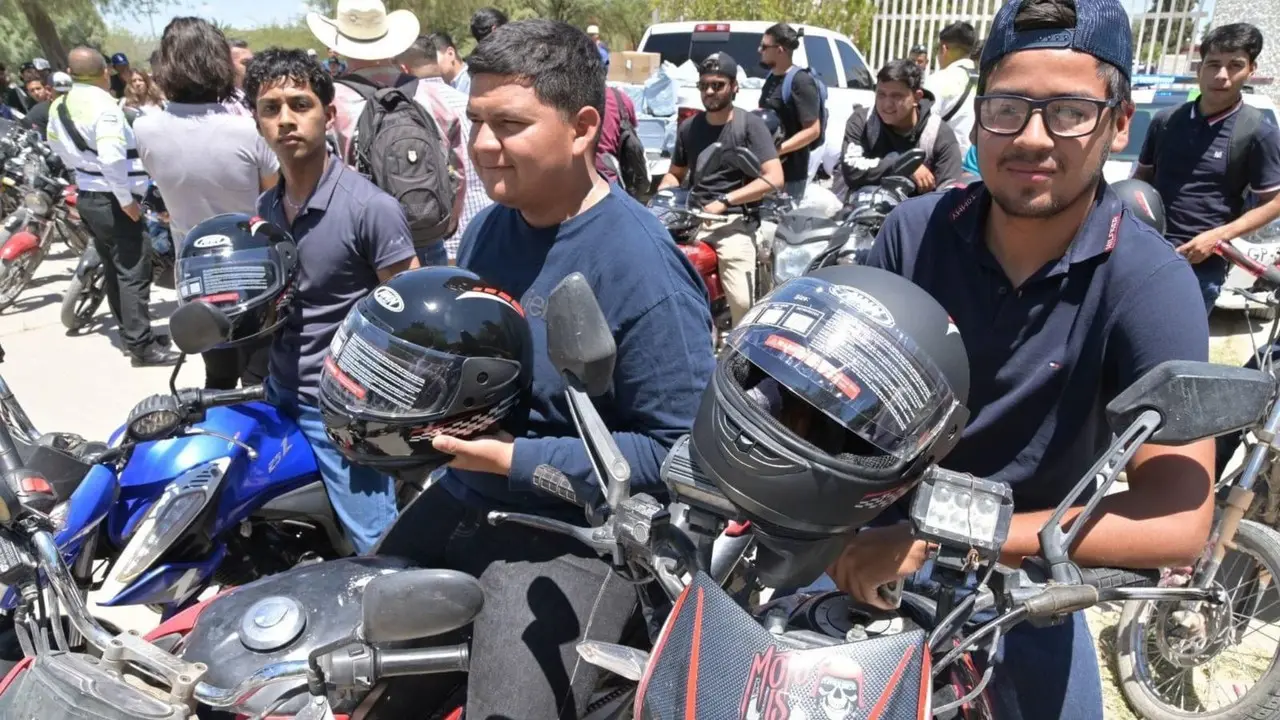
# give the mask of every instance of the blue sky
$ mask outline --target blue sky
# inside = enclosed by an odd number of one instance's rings
[[[307,9],[304,0],[179,0],[155,15],[154,22],[156,33],[160,32],[171,17],[185,15],[196,15],[243,27],[266,25],[276,21],[287,22],[302,15]],[[145,17],[139,18],[113,15],[106,18],[110,24],[127,28],[136,33],[148,36],[151,32],[151,22]]]

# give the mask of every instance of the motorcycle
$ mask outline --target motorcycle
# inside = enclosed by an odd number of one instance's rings
[[[60,314],[60,320],[69,333],[74,333],[90,325],[106,296],[105,273],[97,248],[91,245],[83,253],[64,294]],[[151,268],[153,285],[172,290],[176,287],[174,274],[176,251],[163,214],[158,208],[163,207],[156,192],[150,192],[143,205],[148,233],[148,239],[151,243]]]
[[[20,190],[22,196],[21,205],[8,215],[0,227],[0,310],[13,303],[34,277],[36,270],[46,256],[55,238],[63,240],[77,254],[89,246],[89,237],[74,211],[75,186],[67,181],[61,161],[45,143],[32,137],[21,154],[24,180]]]
[[[707,288],[712,318],[719,337],[727,333],[732,327],[732,320],[720,278],[718,254],[711,244],[696,239],[698,230],[705,224],[713,227],[733,219],[733,215],[714,215],[701,212],[696,203],[691,203],[691,191],[686,188],[669,188],[655,193],[649,202],[649,209],[662,222],[675,242],[692,264]],[[702,174],[719,167],[721,163],[730,163],[742,171],[747,177],[761,178],[760,161],[746,148],[727,149],[717,142],[708,147],[698,159],[698,173]],[[772,288],[772,259],[769,253],[760,251],[757,243],[756,265],[747,282],[752,286],[752,302],[768,293]],[[732,208],[740,214],[748,211],[742,208]]]
[[[860,264],[865,262],[886,215],[915,192],[915,184],[910,178],[925,160],[924,150],[913,149],[901,154],[879,184],[860,188],[846,204],[844,210],[833,217],[799,206],[779,215],[773,246],[774,269],[773,283],[777,285],[821,267],[839,264]]]
[[[1280,569],[1280,466],[1274,445],[1258,440],[1267,436],[1267,428],[1280,425],[1280,405],[1273,392],[1267,393],[1266,425],[1258,432],[1220,437],[1218,449],[1229,457],[1239,443],[1245,462],[1216,480],[1217,512],[1203,554],[1193,566],[1165,571],[1164,585],[1222,588],[1231,602],[1216,606],[1188,603],[1129,602],[1122,608],[1113,649],[1121,693],[1136,713],[1147,719],[1266,717],[1280,688],[1280,649],[1266,630],[1277,623],[1273,608],[1280,599],[1274,580]],[[1280,376],[1276,347],[1280,337],[1280,318],[1274,310],[1280,306],[1280,269],[1246,252],[1251,246],[1238,240],[1220,242],[1216,252],[1231,262],[1233,271],[1245,274],[1250,280],[1223,291],[1242,295],[1248,306],[1270,308],[1272,320],[1266,344],[1255,350],[1258,370],[1271,377]]]
[[[1263,372],[1177,360],[1159,365],[1109,404],[1106,412],[1119,437],[1049,517],[1040,533],[1042,556],[1016,569],[996,564],[1014,512],[1009,487],[934,467],[925,472],[910,511],[916,535],[939,544],[934,575],[949,589],[936,600],[900,590],[898,610],[889,612],[860,607],[838,592],[780,598],[751,612],[737,605],[708,573],[705,546],[695,540],[745,513],[699,472],[688,454],[663,466],[671,503],[628,493],[629,470],[589,398],[608,389],[614,356],[611,334],[584,278],[569,276],[547,299],[565,321],[548,325],[548,345],[558,370],[572,380],[568,395],[601,486],[591,503],[562,475],[547,472],[537,479],[539,489],[588,508],[591,528],[506,511],[489,513],[489,522],[513,522],[577,538],[636,582],[656,582],[674,602],[650,651],[588,639],[577,644],[583,659],[614,674],[618,690],[590,717],[663,718],[685,715],[716,720],[869,715],[897,720],[938,717],[991,718],[984,694],[1000,635],[1020,622],[1048,623],[1101,602],[1138,599],[1224,603],[1220,588],[1149,588],[1155,574],[1110,568],[1079,568],[1067,556],[1085,521],[1063,528],[1064,517],[1097,483],[1099,496],[1116,480],[1129,458],[1145,442],[1175,445],[1244,427],[1280,428],[1280,415],[1261,420],[1277,382]],[[428,717],[436,708],[414,703],[422,675],[463,672],[469,664],[468,645],[423,646],[423,642],[466,627],[482,609],[483,593],[476,580],[453,571],[410,569],[393,558],[359,558],[303,567],[226,593],[190,609],[141,639],[104,632],[88,615],[39,516],[18,504],[2,532],[22,572],[0,573],[0,580],[28,587],[38,566],[77,630],[106,651],[102,662],[49,648],[37,620],[22,623],[34,656],[0,683],[0,712],[41,720],[72,705],[84,718],[180,717],[206,709],[298,719],[400,717],[394,706]],[[775,578],[791,577],[814,560],[782,552],[763,534],[754,563]],[[1208,397],[1221,397],[1221,413],[1193,412]],[[984,652],[989,665],[982,672],[968,659]],[[143,697],[151,703],[150,716],[136,711]],[[976,591],[957,594],[975,576]],[[36,611],[33,602],[24,604],[24,620]],[[127,682],[144,673],[147,685]]]
[[[170,392],[145,398],[132,409],[125,425],[110,437],[109,447],[97,455],[83,483],[54,516],[58,523],[56,540],[81,589],[102,589],[108,598],[102,606],[147,605],[168,617],[188,606],[208,585],[238,586],[311,560],[347,556],[353,552],[331,507],[308,442],[295,423],[263,400],[263,386],[221,391],[175,388],[181,360],[170,378]],[[176,310],[169,323],[176,344],[190,354],[193,328],[211,322],[205,304],[195,303]],[[12,610],[20,600],[10,587],[0,606]],[[398,485],[407,500],[419,486],[406,480]],[[94,562],[106,562],[106,580],[95,579]]]

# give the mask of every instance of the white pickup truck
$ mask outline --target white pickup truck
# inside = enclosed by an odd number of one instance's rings
[[[725,52],[734,58],[745,76],[735,101],[737,107],[754,110],[759,104],[760,89],[768,71],[759,64],[758,48],[765,30],[774,23],[764,21],[684,21],[654,24],[646,30],[637,50],[661,54],[662,60],[678,67],[689,64],[678,80],[678,111],[676,116],[664,118],[641,114],[638,132],[645,144],[652,176],[659,177],[666,172],[669,162],[671,126],[703,108],[696,86],[697,72],[692,68],[712,53]],[[831,168],[839,153],[846,123],[854,105],[870,106],[874,101],[874,76],[859,52],[847,36],[816,26],[795,25],[802,32],[801,43],[793,59],[798,66],[807,67],[824,82],[828,89],[827,107],[829,119],[823,151],[811,154],[811,173],[824,161]]]

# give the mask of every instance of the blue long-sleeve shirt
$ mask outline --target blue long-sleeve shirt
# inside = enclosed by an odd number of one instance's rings
[[[590,283],[615,337],[618,355],[609,393],[593,400],[631,468],[633,492],[663,493],[658,468],[671,445],[690,428],[715,363],[705,286],[660,223],[615,184],[608,196],[581,215],[552,228],[532,228],[517,211],[497,204],[477,215],[467,229],[459,251],[459,263],[520,299],[529,321],[533,340],[534,369],[528,433],[516,441],[509,477],[450,469],[440,481],[459,499],[483,509],[512,508],[581,520],[582,512],[533,488],[533,469],[544,463],[565,472],[581,493],[598,485],[564,397],[565,384],[547,358],[545,312],[547,296],[564,277],[580,271]]]

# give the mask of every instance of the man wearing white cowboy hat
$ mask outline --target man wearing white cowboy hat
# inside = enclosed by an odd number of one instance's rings
[[[603,41],[600,40],[600,31],[598,25],[592,24],[587,26],[586,33],[595,44],[607,72],[609,66],[610,58],[609,50]]]
[[[334,19],[310,12],[306,22],[317,39],[331,50],[348,59],[346,74],[335,82],[333,129],[341,156],[346,164],[354,167],[351,140],[367,101],[350,83],[372,84],[379,87],[402,87],[436,122],[440,135],[449,145],[449,166],[457,172],[460,179],[454,205],[454,218],[461,216],[466,190],[464,173],[467,136],[459,116],[431,83],[416,82],[416,78],[403,72],[396,59],[413,45],[419,34],[419,19],[409,10],[399,10],[388,13],[382,0],[338,0]],[[420,263],[442,265],[449,261],[442,241],[418,249]]]

